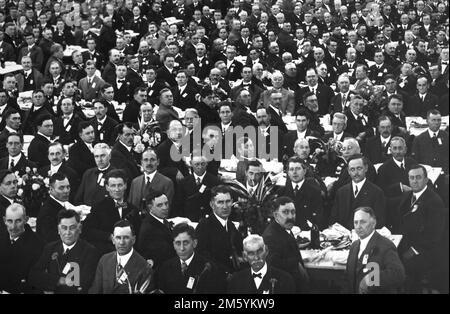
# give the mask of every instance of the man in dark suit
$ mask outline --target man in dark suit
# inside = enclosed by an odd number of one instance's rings
[[[10,134],[21,133],[20,128],[21,122],[21,118],[20,111],[14,108],[10,108],[8,105],[4,105],[4,110],[1,114],[0,130],[1,128],[2,130],[0,133],[0,158],[6,157],[8,155],[8,151],[6,147],[7,139]],[[0,96],[4,92],[0,91]]]
[[[4,61],[15,62],[16,62],[16,54],[15,47],[14,47],[9,43],[5,41],[4,40],[4,30],[3,27],[0,31],[0,37],[1,41],[0,46],[0,51],[1,56]],[[4,14],[6,12],[3,12],[3,16]]]
[[[347,260],[346,268],[349,293],[363,294],[372,293],[395,293],[397,288],[401,286],[405,278],[405,271],[394,244],[388,239],[382,236],[375,230],[377,222],[374,211],[369,207],[360,207],[355,210],[354,217],[354,227],[359,239],[352,244]],[[377,265],[378,269],[375,269],[373,262]]]
[[[113,86],[114,90],[114,100],[120,103],[128,103],[132,97],[133,91],[133,87],[130,82],[126,80],[127,67],[123,64],[118,64],[115,69],[115,74],[112,78],[111,76],[105,77],[105,81]]]
[[[76,143],[71,146],[69,150],[69,156],[68,165],[76,171],[77,173],[82,174],[88,169],[95,167],[95,161],[92,153],[93,149],[93,145],[95,137],[94,129],[90,121],[84,121],[79,124],[78,129],[78,133],[80,140]]]
[[[169,259],[175,256],[174,248],[172,243],[171,230],[171,225],[167,219],[169,212],[169,202],[167,197],[164,193],[156,191],[151,191],[146,198],[147,215],[142,222],[141,228],[138,237],[138,250],[145,259],[152,260],[152,264],[157,267]]]
[[[65,294],[74,294],[87,293],[90,286],[94,278],[97,263],[100,257],[99,252],[90,244],[80,238],[81,230],[81,220],[79,214],[72,210],[61,210],[57,215],[58,232],[60,239],[46,245],[39,259],[30,272],[29,280],[32,287],[41,292],[49,292]]]
[[[44,94],[42,90],[36,90],[32,92],[32,105],[29,111],[27,111],[24,117],[24,121],[22,127],[24,134],[35,134],[37,125],[36,124],[39,117],[44,116],[53,116],[52,112],[45,104],[45,98]]]
[[[195,51],[196,57],[193,61],[195,66],[196,71],[195,76],[197,76],[200,80],[204,80],[210,73],[211,68],[212,69],[213,65],[211,61],[206,55],[206,48],[205,44],[201,43],[198,43],[195,47]],[[195,35],[193,36],[197,36],[199,35]]]
[[[263,91],[264,90],[252,82],[252,68],[249,66],[243,66],[241,74],[242,79],[242,83],[234,85],[231,91],[230,97],[233,101],[237,98],[243,88],[250,92],[251,101],[250,110],[255,112],[258,106],[258,102],[260,98],[260,96]]]
[[[159,101],[160,91],[166,87],[166,85],[162,81],[158,79],[157,81],[156,76],[156,71],[154,67],[150,67],[145,70],[145,74],[147,78],[146,84],[144,86],[146,87],[147,93],[147,99],[153,106],[159,104]]]
[[[323,217],[323,206],[320,188],[317,185],[313,180],[305,178],[306,170],[306,166],[303,160],[298,157],[291,157],[286,164],[288,165],[287,172],[288,178],[285,187],[281,188],[277,193],[278,196],[286,196],[294,200],[296,211],[296,218],[295,225],[300,227],[303,230],[310,230],[312,224],[316,225],[320,227],[324,226]]]
[[[296,210],[293,200],[286,196],[282,196],[275,199],[273,210],[273,219],[263,233],[264,243],[266,243],[269,250],[267,258],[268,263],[273,266],[290,274],[294,280],[296,292],[307,292],[308,280],[308,276],[304,267],[303,260],[295,238],[291,230],[295,223],[296,217]]]
[[[311,68],[306,71],[306,81],[308,86],[297,90],[295,96],[295,100],[297,104],[301,103],[303,100],[303,95],[307,92],[311,92],[317,96],[319,108],[318,114],[323,115],[329,113],[331,100],[334,95],[333,90],[329,86],[322,84],[318,84],[318,75],[316,69]]]
[[[45,200],[38,213],[36,224],[36,230],[39,236],[47,243],[58,240],[57,226],[58,224],[57,215],[59,211],[66,208],[66,204],[69,200],[70,190],[70,184],[68,179],[64,174],[56,173],[50,177],[49,184],[49,197]]]
[[[197,253],[196,248],[198,243],[194,228],[186,223],[181,223],[174,226],[172,233],[173,243],[177,256],[165,261],[158,269],[155,275],[157,288],[167,294],[218,294],[225,293],[226,289],[226,280],[225,273],[221,272],[213,263]]]
[[[342,73],[338,78],[337,83],[339,92],[331,98],[329,111],[330,115],[332,115],[337,112],[345,112],[348,110],[350,103],[350,97],[353,93],[349,91],[350,83],[350,79],[347,73]]]
[[[34,163],[29,161],[22,152],[23,142],[23,136],[18,134],[10,134],[7,139],[6,145],[8,152],[8,156],[0,159],[0,170],[4,170],[8,169],[15,173],[17,171],[19,176],[23,176],[26,172],[26,168],[32,169],[37,167]]]
[[[443,271],[439,266],[439,261],[441,252],[444,248],[443,243],[445,226],[448,213],[441,199],[431,188],[427,186],[428,180],[426,169],[422,165],[418,165],[411,168],[408,173],[410,185],[412,190],[404,193],[397,212],[397,220],[394,226],[394,232],[403,235],[399,248],[399,252],[406,270],[407,279],[406,286],[407,292],[414,293],[420,292],[420,282],[426,276],[430,283],[430,287],[435,287],[436,283],[440,281]]]
[[[109,60],[107,64],[105,66],[103,70],[102,75],[103,80],[108,81],[106,82],[113,81],[114,81],[116,77],[116,67],[117,65],[120,61],[120,52],[116,49],[113,49],[109,50],[108,55]]]
[[[174,145],[177,150],[183,156],[182,138],[183,134],[183,129],[181,124],[178,120],[174,120],[169,123],[168,138],[160,144],[157,148],[156,152],[160,161],[158,169],[161,173],[169,178],[173,181],[176,191],[177,182],[179,182],[185,177],[189,175],[189,171],[183,159],[181,158],[176,162],[172,156],[171,158],[171,152]]]
[[[386,203],[384,194],[382,190],[366,178],[366,174],[368,170],[368,161],[363,155],[355,155],[348,160],[348,172],[351,178],[352,182],[345,185],[338,189],[334,201],[330,219],[330,225],[337,222],[346,228],[351,230],[353,226],[352,220],[353,218],[353,209],[362,206],[367,206],[372,208],[375,212],[377,217],[377,228],[385,227],[385,207]]]
[[[111,149],[106,143],[99,143],[94,146],[93,154],[96,166],[85,171],[82,177],[80,185],[75,196],[75,205],[84,204],[90,206],[102,200],[107,193],[105,186],[105,176],[110,170],[115,169],[110,165],[111,153]]]
[[[100,70],[104,67],[105,60],[105,56],[100,52],[96,50],[97,46],[97,42],[95,38],[92,37],[87,39],[87,46],[88,50],[82,52],[82,56],[83,60],[85,60],[87,66],[87,61],[94,61],[94,64],[96,68]]]
[[[21,60],[21,64],[23,68],[23,72],[16,74],[17,88],[19,92],[30,91],[34,91],[40,87],[44,78],[42,74],[40,73],[38,69],[33,68],[31,58],[28,56],[23,56]]]
[[[167,87],[175,87],[176,85],[174,64],[175,60],[174,56],[170,54],[166,54],[163,59],[163,66],[160,67],[157,71],[157,78],[165,83]]]
[[[149,289],[152,289],[153,282],[148,282],[153,274],[151,266],[133,247],[136,241],[136,235],[132,225],[129,221],[123,220],[119,220],[113,227],[113,233],[111,237],[115,247],[115,251],[103,255],[98,264],[94,281],[89,291],[90,294],[129,294],[129,285],[134,289],[141,290],[140,293],[146,293],[145,286],[149,284]]]
[[[243,241],[243,254],[244,258],[251,266],[234,274],[228,284],[228,294],[291,294],[295,292],[295,284],[291,275],[284,271],[267,264],[266,260],[268,253],[268,247],[265,245],[262,237],[254,234],[247,236]]]
[[[392,153],[389,149],[392,136],[394,136],[393,132],[393,128],[391,120],[386,116],[380,116],[378,119],[378,125],[377,127],[378,131],[376,135],[368,139],[366,143],[365,150],[365,155],[373,164],[381,163],[385,162],[389,157],[390,159]]]
[[[229,81],[234,81],[238,80],[241,76],[242,71],[243,67],[243,64],[235,59],[236,55],[236,47],[229,44],[226,48],[226,54],[227,58],[226,62],[227,68],[227,74],[225,78]]]
[[[38,169],[38,173],[44,178],[49,177],[56,173],[60,173],[64,175],[68,178],[70,185],[71,189],[70,200],[72,201],[78,188],[80,182],[80,178],[78,174],[71,168],[66,164],[65,158],[66,152],[62,144],[58,142],[54,142],[49,145],[48,152],[48,158],[50,161],[50,165],[44,166]]]
[[[447,132],[440,130],[441,122],[441,115],[439,111],[435,110],[430,110],[427,114],[427,118],[428,130],[414,138],[411,156],[419,163],[429,165],[433,167],[442,167],[444,172],[448,174],[449,164],[449,136]]]
[[[177,206],[182,208],[181,212],[176,216],[186,217],[195,222],[199,221],[207,215],[211,215],[211,208],[209,204],[211,197],[211,189],[220,184],[220,180],[215,176],[206,171],[208,163],[206,157],[193,155],[191,159],[191,163],[193,174],[186,177],[180,182],[177,199],[178,198]]]
[[[31,142],[28,148],[28,157],[30,161],[36,163],[37,167],[42,167],[50,164],[49,160],[44,152],[48,151],[48,147],[52,141],[53,131],[53,118],[48,115],[38,116],[38,118],[36,121],[37,133]]]
[[[44,244],[42,240],[33,232],[31,228],[27,223],[28,219],[25,208],[19,204],[13,204],[8,206],[5,213],[1,213],[7,230],[3,235],[0,231],[0,250],[2,253],[0,257],[0,289],[9,293],[30,293],[31,291],[29,284],[27,281],[29,272],[31,268],[36,262],[41,254]]]
[[[94,60],[87,60],[86,63],[85,69],[87,76],[80,79],[78,83],[78,89],[80,90],[82,99],[87,101],[91,101],[95,99],[99,96],[100,91],[106,82],[100,77],[94,74],[97,70]]]
[[[390,73],[392,73],[393,70],[391,66],[384,62],[384,55],[383,50],[377,50],[374,54],[374,58],[375,64],[371,65],[369,69],[369,74],[368,76],[373,85],[383,85],[385,81],[384,80],[384,76]]]
[[[152,191],[159,191],[168,197],[169,204],[173,204],[174,190],[174,183],[167,177],[158,172],[157,168],[159,164],[159,159],[154,150],[149,148],[142,153],[141,165],[144,172],[145,173],[133,179],[127,200],[137,208],[141,209],[145,208],[145,204],[148,194]]]
[[[123,219],[131,222],[135,230],[139,230],[140,224],[140,218],[138,209],[131,204],[126,203],[125,194],[127,187],[127,174],[121,169],[113,169],[105,174],[105,186],[107,193],[102,200],[92,205],[90,214],[86,218],[84,225],[85,237],[88,242],[92,244],[103,254],[110,252],[114,249],[111,240],[111,235],[113,232],[113,227],[115,223]]]
[[[138,176],[141,172],[137,164],[136,160],[137,156],[136,157],[133,148],[134,138],[135,132],[131,123],[128,122],[120,124],[117,128],[118,135],[118,139],[114,145],[112,149],[111,156],[111,163],[115,168],[120,169],[124,169],[128,175],[128,179],[131,180]]]
[[[134,88],[133,97],[134,98],[130,102],[125,108],[123,113],[123,117],[122,121],[125,122],[136,123],[138,122],[140,106],[145,102],[147,101],[147,91],[145,87],[142,86]]]
[[[96,100],[94,103],[94,107],[95,117],[91,120],[95,133],[95,142],[103,142],[109,145],[113,145],[116,139],[116,133],[115,128],[118,124],[118,122],[112,118],[108,116],[108,107],[103,102]]]
[[[38,46],[37,47],[35,39],[32,33],[27,33],[23,35],[26,42],[26,44],[20,50],[18,54],[18,59],[16,60],[22,60],[22,56],[29,55],[32,61],[33,67],[34,68],[38,70],[41,70],[43,65],[43,59],[44,57],[42,49]]]
[[[105,83],[101,89],[101,99],[102,101],[108,109],[107,114],[109,117],[118,122],[120,122],[121,121],[117,113],[115,108],[114,103],[118,103],[114,100],[114,87],[108,83]]]
[[[369,118],[362,113],[364,103],[364,99],[358,95],[354,95],[351,100],[349,109],[346,114],[347,118],[347,124],[346,131],[358,140],[359,142],[364,143],[365,140],[373,135],[373,130],[370,124]]]
[[[437,109],[439,105],[438,102],[439,100],[437,96],[429,92],[429,85],[427,77],[418,77],[416,86],[418,91],[415,95],[411,96],[408,102],[408,106],[405,108],[407,111],[407,115],[414,116],[420,116],[425,119],[428,111],[433,109]]]
[[[176,77],[177,85],[171,89],[173,94],[174,102],[179,109],[185,110],[188,108],[192,108],[196,101],[197,90],[193,87],[188,84],[188,78],[185,70],[181,70],[177,72]]]
[[[347,116],[341,112],[335,112],[332,117],[331,123],[332,125],[332,131],[330,132],[326,132],[322,138],[323,139],[325,143],[329,142],[331,139],[335,141],[343,142],[345,138],[349,137],[353,137],[349,133],[345,132],[347,121]]]
[[[271,122],[270,120],[271,125],[278,127],[278,131],[284,134],[286,134],[288,130],[287,131],[287,127],[282,118],[283,114],[282,113],[282,105],[283,95],[282,93],[275,90],[272,90],[270,96],[270,103],[267,108],[267,112],[269,113],[271,117]],[[265,92],[261,95],[262,98]]]
[[[18,202],[17,198],[18,188],[18,179],[12,171],[8,170],[0,170],[0,217],[4,216],[7,207],[16,202]],[[0,224],[0,235],[5,234],[7,230],[3,224]]]
[[[271,122],[270,124],[271,116],[266,112],[269,111],[265,108],[258,108],[256,112],[256,119],[259,125],[257,129],[256,140],[256,145],[255,150],[257,157],[266,159],[267,160],[277,160],[281,161],[283,154],[282,138],[283,134],[275,127],[272,127]],[[234,148],[237,145],[233,145]]]
[[[216,263],[221,270],[229,274],[239,270],[244,261],[240,255],[242,251],[242,237],[229,217],[231,210],[232,201],[231,194],[231,189],[223,185],[218,185],[211,190],[211,200],[210,205],[214,213],[207,218],[200,221],[196,229],[198,237],[198,252]]]
[[[64,145],[70,145],[80,140],[78,136],[78,128],[79,124],[83,121],[79,114],[74,112],[74,106],[72,98],[65,98],[61,100],[60,110],[62,111],[62,116],[58,117],[54,119],[54,134],[59,137],[58,141]]]
[[[411,169],[411,167],[417,163],[412,157],[406,157],[407,149],[406,141],[401,137],[392,137],[390,144],[390,149],[392,153],[392,157],[386,160],[379,168],[376,183],[384,192],[387,198],[398,197],[404,192],[406,192],[410,190],[407,172]]]
[[[283,156],[292,157],[294,154],[294,145],[297,140],[301,138],[305,140],[307,136],[317,137],[315,138],[320,138],[320,134],[318,132],[314,131],[309,128],[310,118],[309,112],[305,108],[301,108],[303,109],[298,110],[295,115],[295,119],[297,127],[297,131],[289,131],[283,135],[282,146],[283,144]]]

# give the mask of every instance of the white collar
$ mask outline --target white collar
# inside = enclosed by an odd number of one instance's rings
[[[148,86],[150,87],[154,87],[153,86],[156,80],[152,81],[154,82],[148,82]]]
[[[50,164],[50,170],[52,174],[54,174],[58,172],[62,164],[62,161],[59,165],[55,166],[54,166]]]
[[[173,70],[173,69],[174,68],[170,69],[166,66],[164,65],[169,72],[170,73],[172,74]]]
[[[47,139],[47,140],[51,142],[51,138],[47,136],[46,136],[40,132],[36,133],[42,136]]]
[[[123,143],[123,142],[119,140],[119,143],[123,145],[130,153],[132,148],[133,147],[129,147]]]
[[[317,83],[315,86],[308,86],[310,90],[313,89],[316,91],[317,91],[318,85]]]
[[[188,84],[186,84],[182,86],[178,86],[178,88],[180,92],[181,95],[185,89],[186,89],[187,85]]]
[[[358,188],[358,194],[360,193],[362,188],[366,181],[366,178],[363,179],[363,180],[358,183],[356,183],[352,181],[353,193],[354,195],[355,187],[356,185]]]
[[[251,189],[252,189],[254,194],[255,190],[258,188],[259,183],[254,186],[251,186],[248,184],[248,180],[246,183],[246,187],[248,191]]]
[[[231,121],[227,124],[225,124],[221,122],[222,129],[223,129],[227,130],[228,128],[229,127],[230,127],[232,121]]]
[[[206,171],[205,172],[202,176],[198,176],[198,175],[194,173],[194,178],[196,183],[197,182],[197,178],[200,178],[200,182],[202,182],[204,177],[205,177]]]
[[[437,138],[439,135],[439,130],[435,132],[432,131],[428,128],[427,130],[429,134],[430,138],[434,138],[433,137],[435,133]]]
[[[25,74],[31,74],[32,73],[32,69],[31,69],[27,71],[24,71]]]
[[[366,248],[368,244],[368,243],[374,234],[375,233],[375,229],[370,235],[363,239],[360,239],[360,248],[358,254],[358,258],[359,258]]]
[[[297,185],[299,190],[301,189],[303,184],[304,184],[305,180],[304,178],[303,180],[297,183],[295,183],[291,181],[293,189],[294,191],[295,189],[295,188]]]
[[[12,204],[15,202],[14,199],[12,199],[4,195],[1,195],[6,199]]]
[[[91,151],[93,148],[93,147],[92,143],[88,143],[83,141],[83,142]]]
[[[62,243],[63,245],[63,252],[66,252],[66,250],[70,250],[75,246],[77,242],[73,243],[73,244],[69,246],[64,243]]]
[[[107,117],[106,114],[102,120],[97,120],[97,122],[102,124],[102,126],[105,122]]]
[[[234,62],[234,58],[233,60],[228,60],[227,58],[227,68],[231,66],[230,65]]]
[[[117,262],[118,266],[119,264],[123,267],[125,267],[132,255],[134,250],[133,251],[133,247],[128,254],[122,255],[118,255],[120,254],[116,253],[117,258]]]
[[[153,213],[150,213],[151,217],[152,216],[162,224],[164,224],[164,220],[155,216]]]
[[[180,263],[183,263],[184,262],[188,267],[192,261],[195,254],[194,252],[188,259],[184,260],[184,261],[180,259]]]
[[[5,129],[9,131],[9,133],[18,133],[18,131],[13,129],[6,125],[5,124]]]
[[[421,191],[414,193],[412,194],[416,197],[416,201],[419,199],[422,194],[426,191],[427,187],[426,185]]]
[[[391,135],[387,138],[383,138],[380,134],[380,139],[382,144],[384,140],[385,141],[387,145],[390,141],[391,137]]]
[[[262,281],[262,280],[266,274],[268,270],[267,263],[265,263],[263,267],[257,272],[255,272],[252,268],[251,271],[252,276],[254,274],[261,274],[262,278],[261,279],[259,278],[255,278],[253,279],[258,279]]]
[[[280,110],[281,112],[281,110],[275,107],[271,104],[270,103],[270,107],[278,114],[281,115]]]
[[[17,156],[13,156],[15,157],[9,155],[9,160],[11,161],[9,162],[14,161],[14,165],[18,165],[17,164],[21,158],[21,157],[22,156],[20,152]]]
[[[147,182],[147,177],[150,181],[151,182],[152,182],[157,171],[155,169],[155,171],[149,174],[145,172],[144,173],[145,178],[145,182]]]
[[[224,219],[220,217],[215,213],[213,212],[214,215],[220,223],[224,228],[227,228],[227,220]]]
[[[404,168],[405,166],[405,159],[403,158],[404,159],[400,162],[393,157],[392,156],[393,160],[398,167],[401,168],[402,163],[403,165]]]
[[[306,138],[306,135],[307,129],[305,130],[302,132],[301,132],[297,130],[297,133],[298,139],[305,138]]]
[[[52,195],[50,195],[50,197],[61,205],[61,206],[65,207],[65,203],[67,202],[63,202],[58,200]]]

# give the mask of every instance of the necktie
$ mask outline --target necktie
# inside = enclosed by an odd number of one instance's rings
[[[401,170],[405,171],[403,170],[405,170],[403,161],[400,166]]]
[[[147,177],[146,180],[146,188],[150,187],[151,182],[150,177]]]
[[[12,170],[14,168],[15,164],[14,165],[14,160],[11,160],[10,166],[10,170]]]
[[[103,125],[101,122],[98,122],[98,131],[100,131]]]
[[[384,149],[386,147],[387,141],[383,141],[382,144]]]
[[[258,278],[262,279],[262,274],[260,273],[253,273],[252,276],[254,278]]]
[[[421,97],[421,101],[424,102],[425,96],[422,95]]]
[[[126,81],[123,79],[122,80],[118,80],[118,83],[122,84]]]
[[[187,262],[182,261],[181,266],[181,270],[183,275],[186,275],[186,273],[188,266],[186,263]]]
[[[411,206],[414,205],[414,204],[417,200],[416,196],[413,194],[411,200]]]
[[[311,91],[314,95],[315,93],[315,89],[313,88],[312,87]]]
[[[196,183],[198,187],[199,186],[201,185],[201,181],[200,177],[197,177]]]
[[[90,87],[92,83],[92,79],[88,78],[88,84]]]
[[[344,94],[342,94],[342,109],[344,109],[346,104],[346,99],[347,101],[346,96],[345,94]]]
[[[254,191],[254,190],[251,186],[249,189],[249,194],[252,195],[253,195]]]
[[[437,133],[433,133],[433,139],[436,139],[437,137]]]
[[[357,184],[355,187],[354,194],[355,198],[356,197],[359,191],[358,188]]]
[[[296,197],[299,191],[299,187],[300,186],[296,185],[294,190],[294,194]]]

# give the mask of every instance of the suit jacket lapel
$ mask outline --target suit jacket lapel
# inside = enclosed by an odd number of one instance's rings
[[[370,255],[374,253],[373,251],[375,247],[375,244],[377,240],[378,235],[376,231],[375,232],[372,237],[369,241],[366,247],[359,258],[358,257],[357,272],[358,275],[367,264],[371,256]],[[367,258],[365,261],[365,256],[367,256]],[[362,263],[366,262],[365,263],[365,264]]]

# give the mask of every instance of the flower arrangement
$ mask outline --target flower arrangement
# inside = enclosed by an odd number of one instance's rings
[[[236,180],[225,179],[224,183],[228,185],[236,194],[238,197],[238,201],[233,204],[234,213],[240,221],[240,231],[244,237],[250,234],[262,234],[266,227],[270,222],[272,218],[272,202],[275,197],[273,193],[275,186],[270,179],[269,174],[265,174],[261,179],[256,189],[253,194],[248,192],[246,186]]]
[[[31,169],[28,166],[25,170],[25,174],[21,177],[19,177],[18,172],[15,173],[18,178],[18,191],[17,195],[20,197],[30,216],[36,216],[42,204],[48,196],[49,178],[45,178],[38,173],[36,168]]]

